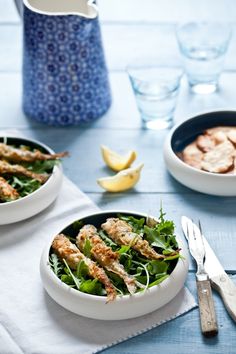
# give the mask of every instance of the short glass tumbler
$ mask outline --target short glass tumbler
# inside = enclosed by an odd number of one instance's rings
[[[227,51],[231,36],[231,29],[229,25],[221,23],[206,23],[188,23],[178,28],[176,33],[179,47],[183,57],[185,69],[191,90],[196,93],[211,93],[217,90],[219,78],[223,68],[225,55]]]
[[[179,90],[180,82],[183,72],[181,67],[154,66],[142,67],[130,66],[127,69],[128,73],[135,96],[137,105],[142,118],[143,128],[159,130],[169,128],[173,125],[173,117],[175,109],[177,97]]]

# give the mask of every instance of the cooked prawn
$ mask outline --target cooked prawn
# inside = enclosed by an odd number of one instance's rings
[[[83,260],[87,266],[89,274],[92,278],[97,279],[103,284],[107,293],[107,301],[109,302],[115,299],[117,294],[115,288],[106,274],[104,270],[100,267],[93,261],[87,257],[79,250],[75,244],[71,243],[69,239],[63,234],[59,234],[53,239],[52,247],[61,259],[65,259],[68,264],[72,269],[76,269],[79,262]]]
[[[97,232],[97,229],[92,225],[84,225],[81,229],[76,239],[76,243],[82,252],[86,242],[86,240],[89,240],[91,247],[91,254],[93,258],[97,260],[100,265],[109,271],[114,273],[124,280],[128,290],[133,295],[137,289],[137,286],[142,287],[133,277],[126,272],[122,264],[118,262],[119,254],[113,251],[110,247],[106,245]]]
[[[53,160],[58,159],[64,157],[68,155],[68,152],[65,152],[53,154],[45,154],[39,151],[40,150],[30,151],[25,149],[19,148],[15,148],[6,144],[2,143],[0,143],[0,157],[9,160],[13,162],[31,162],[38,161]]]

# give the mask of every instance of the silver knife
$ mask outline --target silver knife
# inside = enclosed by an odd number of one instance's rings
[[[205,248],[205,261],[204,265],[205,269],[209,276],[211,283],[212,287],[217,291],[218,291],[221,296],[225,306],[228,312],[232,319],[236,322],[236,286],[226,273],[223,268],[209,244],[203,234],[202,237]],[[181,220],[182,224],[182,228],[185,235],[187,235],[187,222],[188,218],[183,216]]]
[[[200,229],[189,219],[183,216],[181,222],[182,220],[182,226],[189,245],[189,249],[191,254],[195,260],[197,265],[196,279],[200,316],[201,330],[204,335],[208,337],[214,336],[218,333],[218,329],[216,316],[214,304],[209,277],[204,267],[205,251],[204,243],[202,237]]]

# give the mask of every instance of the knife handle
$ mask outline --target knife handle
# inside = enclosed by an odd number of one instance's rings
[[[209,280],[197,280],[198,304],[199,303],[200,316],[201,328],[202,332],[206,337],[210,337],[214,336],[218,333],[218,329],[216,316],[212,294],[210,282]]]
[[[226,273],[224,275],[224,273],[218,276],[212,277],[211,281],[214,288],[214,289],[218,291],[222,298],[226,308],[229,314],[236,323],[236,286]]]

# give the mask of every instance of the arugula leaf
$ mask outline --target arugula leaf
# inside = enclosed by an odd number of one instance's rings
[[[125,245],[121,246],[121,247],[117,252],[120,254],[124,254],[128,252],[130,250],[131,246],[132,245]]]
[[[61,281],[72,287],[76,286],[74,285],[74,281],[72,277],[70,275],[64,274],[61,276]]]
[[[33,162],[21,164],[28,169],[36,173],[42,174],[47,172],[50,173],[51,173],[54,167],[55,166],[59,164],[61,162],[58,160],[52,160],[38,161],[38,160]]]
[[[67,271],[68,271],[69,275],[73,280],[78,290],[80,290],[81,281],[74,275],[70,268],[65,259],[63,259],[64,264],[65,263]]]
[[[151,287],[155,285],[158,285],[159,284],[169,277],[169,275],[167,274],[165,275],[164,275],[157,279],[153,282],[149,284],[149,287]]]
[[[169,252],[169,253],[174,251],[173,247],[177,247],[177,243],[174,234],[173,236],[174,230],[174,223],[171,221],[166,221],[164,220],[159,223],[153,228],[151,228],[146,225],[144,227],[144,233],[146,238],[152,246],[162,249]]]
[[[80,291],[91,294],[98,295],[104,295],[103,289],[102,288],[102,284],[96,279],[88,279],[90,280],[83,281],[80,286]]]
[[[84,278],[88,275],[89,271],[88,272],[88,267],[82,259],[77,266],[76,273],[76,277],[82,280],[84,280]]]
[[[72,226],[74,231],[78,233],[79,231],[84,225],[83,221],[79,220],[77,220],[73,222]]]
[[[165,262],[163,261],[153,260],[148,262],[147,268],[150,274],[153,275],[157,275],[159,274],[166,273],[168,268],[168,264]]]
[[[91,257],[91,249],[92,247],[90,242],[88,238],[87,238],[84,245],[83,250],[84,255],[89,258]]]
[[[113,248],[117,248],[117,244],[112,241],[105,233],[103,230],[99,230],[99,235],[106,244],[108,246],[109,246]]]
[[[144,224],[145,224],[145,218],[142,218],[138,219],[132,216],[126,216],[118,214],[118,217],[122,220],[127,222],[132,227],[133,231],[133,232],[138,233],[142,233]]]
[[[58,277],[63,269],[63,266],[57,255],[54,253],[52,253],[49,258],[49,263],[54,273],[55,273]]]
[[[29,177],[21,176],[12,176],[6,181],[14,188],[15,188],[20,195],[22,197],[26,196],[29,194],[30,194],[36,190],[41,186],[41,183],[38,181],[34,179],[30,179]]]

